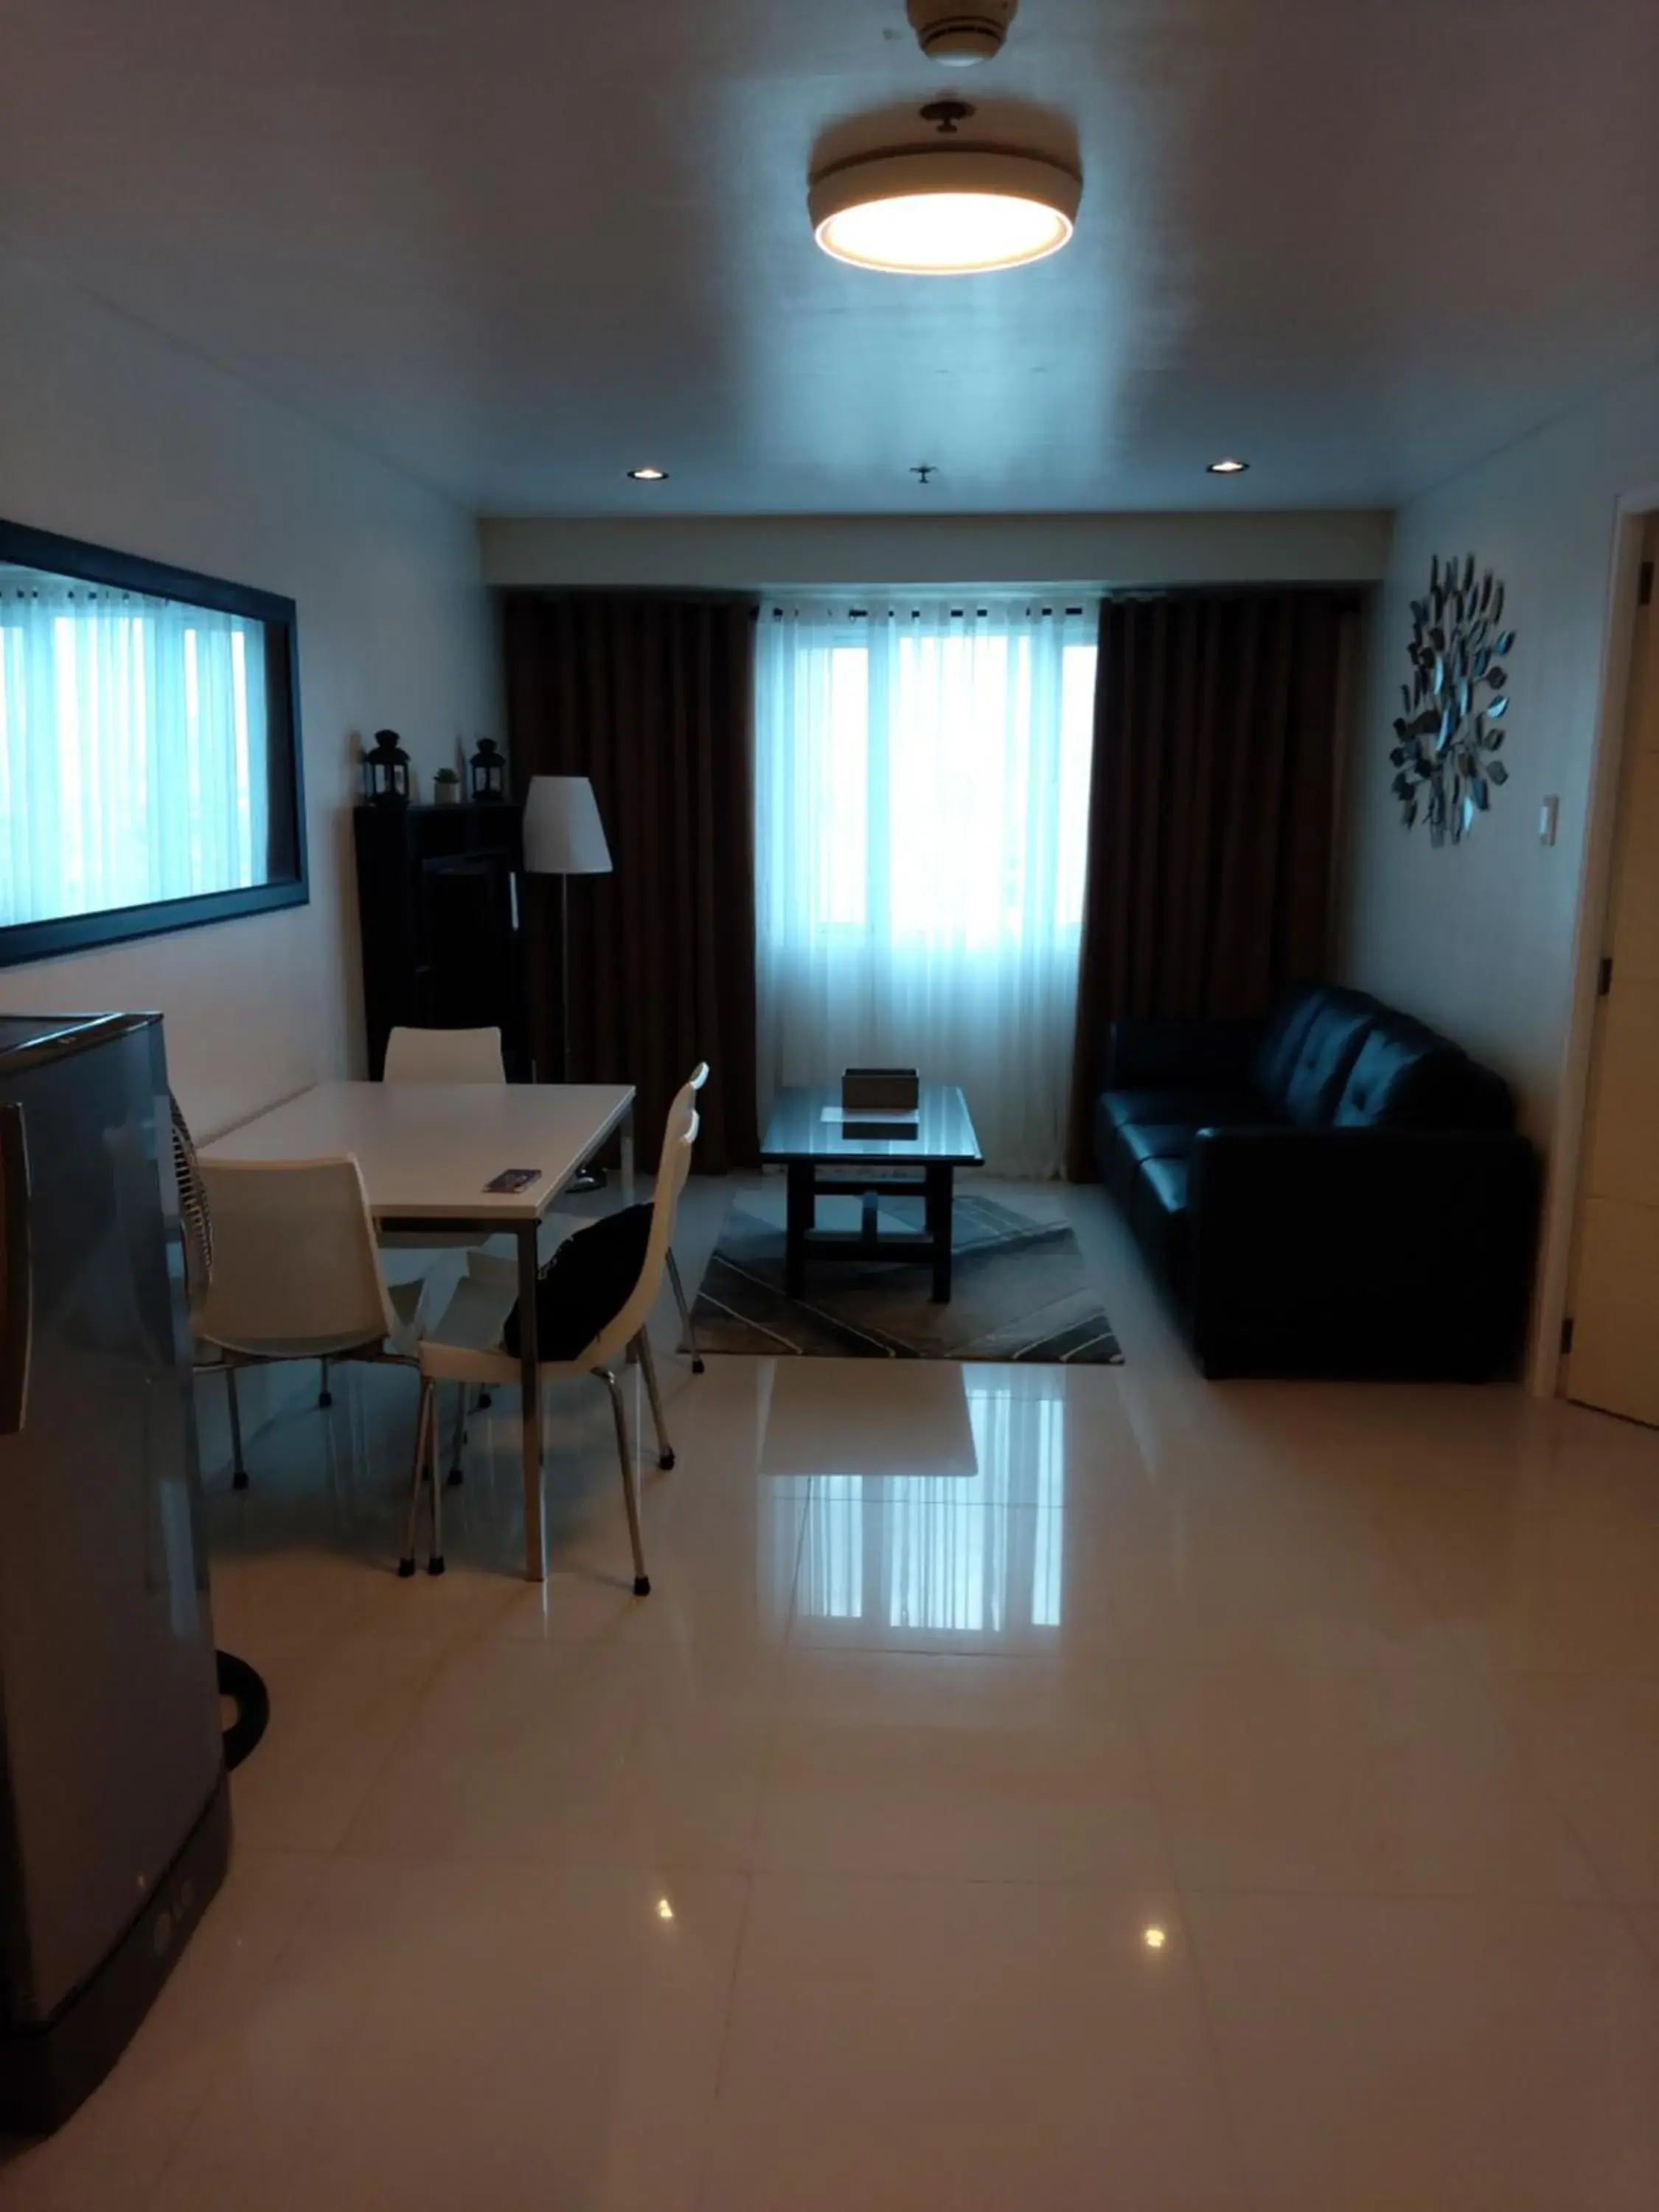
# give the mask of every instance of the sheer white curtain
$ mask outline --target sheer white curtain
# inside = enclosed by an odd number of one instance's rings
[[[41,920],[246,886],[267,879],[269,789],[264,631],[260,625],[209,610],[14,568],[0,579],[0,925]]]
[[[1060,1172],[1076,994],[1092,732],[1097,605],[959,597],[763,606],[757,652],[757,869],[762,1100],[783,1084],[834,1081],[848,1064],[915,1064],[925,1079],[962,1084],[989,1165],[1007,1175],[1047,1176]]]

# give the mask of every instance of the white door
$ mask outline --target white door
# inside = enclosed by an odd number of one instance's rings
[[[1613,885],[1595,1045],[1587,1156],[1565,1389],[1571,1399],[1659,1425],[1659,611],[1650,590],[1659,524],[1650,522],[1643,547],[1648,601],[1638,609],[1614,849]]]

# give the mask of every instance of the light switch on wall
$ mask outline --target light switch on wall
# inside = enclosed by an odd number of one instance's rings
[[[1541,804],[1539,822],[1539,836],[1540,844],[1553,848],[1556,843],[1559,822],[1559,797],[1552,795],[1545,799]]]

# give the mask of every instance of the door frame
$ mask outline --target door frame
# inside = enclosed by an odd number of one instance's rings
[[[1571,1005],[1545,1200],[1534,1345],[1529,1366],[1528,1386],[1537,1396],[1562,1395],[1565,1376],[1560,1340],[1576,1271],[1585,1157],[1590,1133],[1589,1110],[1600,963],[1605,949],[1613,891],[1613,869],[1633,659],[1632,648],[1643,544],[1650,519],[1659,512],[1659,483],[1621,495],[1616,505],[1607,617],[1603,628],[1597,720],[1592,750],[1584,848],[1575,920]]]

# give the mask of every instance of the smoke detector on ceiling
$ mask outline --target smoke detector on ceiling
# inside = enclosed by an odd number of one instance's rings
[[[966,67],[995,57],[1001,50],[1018,0],[907,0],[907,13],[923,52],[933,60],[949,67]]]

